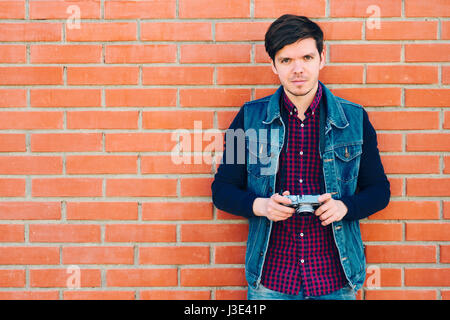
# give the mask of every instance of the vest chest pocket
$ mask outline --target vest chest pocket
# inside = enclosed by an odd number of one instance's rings
[[[362,153],[362,144],[354,144],[352,145],[341,146],[334,148],[334,151],[336,160],[336,164],[335,164],[337,179],[346,182],[350,181],[357,178],[359,169],[360,157]]]
[[[277,164],[276,162],[278,150],[278,146],[263,140],[246,139],[246,154],[247,172],[257,177],[264,176],[272,175],[276,173],[277,169]]]

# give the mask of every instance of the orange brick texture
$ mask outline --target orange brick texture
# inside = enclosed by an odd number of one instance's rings
[[[0,0],[0,299],[245,299],[244,256],[248,228],[247,221],[217,209],[212,205],[210,185],[220,157],[223,132],[244,102],[271,94],[279,84],[264,48],[264,34],[270,23],[284,12],[308,16],[320,24],[326,35],[326,65],[320,78],[335,94],[364,105],[377,131],[382,160],[391,185],[392,197],[388,208],[360,222],[368,263],[367,283],[358,294],[358,299],[450,299],[450,3],[446,0],[315,0],[293,1],[265,0],[157,0],[135,1],[103,0],[80,1]],[[170,154],[182,144],[186,162],[176,164]],[[72,285],[74,267],[79,272],[77,287]],[[198,141],[198,124],[204,134]],[[181,128],[187,134],[174,137]],[[215,131],[208,139],[205,132]]]

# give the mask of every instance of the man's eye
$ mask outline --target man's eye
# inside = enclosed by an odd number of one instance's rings
[[[281,60],[281,63],[288,63],[290,60],[287,58],[285,58]]]
[[[303,58],[307,61],[314,59],[313,58],[313,57],[308,55]]]

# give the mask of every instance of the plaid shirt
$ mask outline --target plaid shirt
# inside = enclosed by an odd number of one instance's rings
[[[347,282],[346,278],[341,266],[337,249],[334,240],[331,225],[323,227],[318,217],[313,215],[303,216],[295,213],[292,217],[286,220],[274,223],[262,275],[262,284],[269,289],[284,293],[297,295],[302,286],[305,296],[318,296],[328,294],[343,287]],[[297,109],[287,96],[283,93],[283,106],[288,112],[288,138],[286,150],[280,154],[280,169],[277,175],[277,190],[288,190],[291,195],[300,194],[320,194],[320,184],[321,164],[318,151],[319,141],[319,106],[322,95],[322,89],[320,83],[315,98],[305,113],[305,118],[302,122],[298,117]]]

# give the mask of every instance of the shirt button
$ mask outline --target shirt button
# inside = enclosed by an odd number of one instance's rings
[[[301,179],[298,181],[301,183],[303,183],[303,180]]]
[[[301,152],[298,154],[303,155],[303,151],[299,151]]]
[[[304,263],[304,259],[302,259],[299,261],[303,264]]]
[[[302,129],[304,126],[303,122],[301,125]]]
[[[300,237],[303,237],[305,235],[302,233],[300,233]]]

